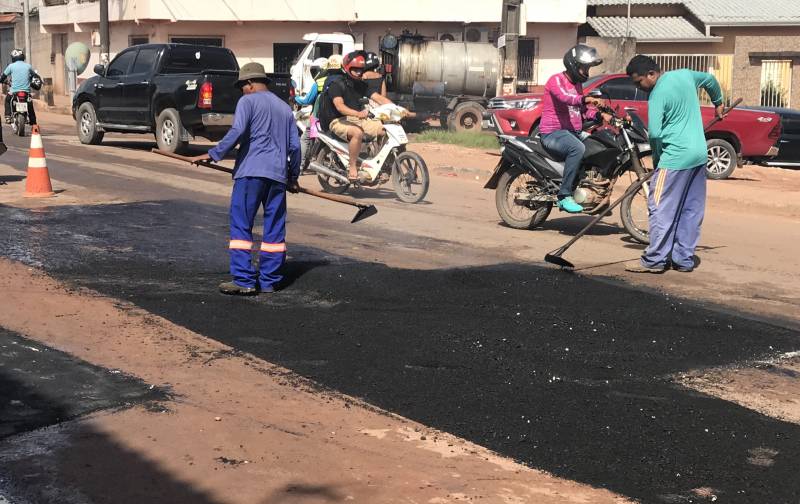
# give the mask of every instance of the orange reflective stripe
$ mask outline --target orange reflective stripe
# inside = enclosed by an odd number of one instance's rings
[[[230,240],[229,249],[246,250],[252,250],[252,242],[244,240]]]
[[[262,242],[260,247],[261,252],[275,253],[286,252],[286,243],[270,243]]]

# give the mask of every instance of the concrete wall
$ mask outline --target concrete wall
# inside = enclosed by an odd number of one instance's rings
[[[31,54],[26,54],[26,61],[31,64],[41,77],[46,78],[52,78],[51,53],[51,39],[49,34],[41,33],[38,16],[31,16],[30,21],[31,47]],[[24,22],[21,16],[15,25],[15,45],[19,48],[25,48]]]
[[[179,21],[227,21],[236,22],[259,21],[339,22],[400,21],[475,23],[482,22],[500,23],[501,0],[406,0],[399,2],[392,0],[227,0],[223,2],[219,0],[109,0],[109,16],[112,21],[134,21],[153,20],[174,22]],[[526,8],[527,21],[534,22],[584,23],[587,0],[532,0]],[[78,3],[73,1],[66,5],[42,7],[43,24],[79,24],[96,22],[99,17],[99,7],[97,3]]]
[[[577,43],[577,26],[572,24],[528,23],[527,37],[537,37],[539,42],[539,57],[536,80],[539,85],[543,85],[549,77],[556,73],[563,71],[563,57],[567,50]]]
[[[637,53],[637,45],[635,39],[622,37],[615,38],[593,37],[585,37],[584,43],[596,48],[603,59],[603,63],[592,69],[590,76],[606,73],[624,73],[628,63],[633,56]]]
[[[736,50],[734,58],[733,80],[734,84],[733,96],[742,96],[747,105],[758,105],[760,100],[761,68],[761,58],[750,57],[750,53],[775,53],[775,56],[765,59],[793,59],[791,101],[791,106],[797,109],[800,104],[800,58],[796,57],[792,58],[779,56],[781,52],[800,52],[800,34],[767,37],[763,36],[736,36]]]

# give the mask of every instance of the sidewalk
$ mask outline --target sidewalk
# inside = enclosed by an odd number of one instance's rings
[[[54,95],[54,105],[52,106],[41,100],[35,99],[33,100],[35,109],[37,111],[54,113],[55,114],[72,116],[71,105],[71,99],[69,96],[59,95]]]

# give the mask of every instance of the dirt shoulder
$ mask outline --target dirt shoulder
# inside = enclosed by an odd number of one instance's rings
[[[138,407],[117,412],[102,412],[48,430],[15,437],[5,443],[0,463],[10,468],[5,481],[26,478],[23,498],[33,502],[90,502],[101,495],[104,503],[162,502],[239,503],[386,502],[445,503],[477,500],[494,503],[523,502],[552,503],[619,503],[628,501],[609,492],[553,477],[501,458],[476,445],[339,395],[321,390],[286,370],[232,349],[131,306],[87,291],[75,292],[32,269],[0,259],[0,287],[7,295],[0,312],[0,325],[102,367],[119,370],[169,390],[175,399],[155,409]],[[137,463],[119,463],[120,455]]]

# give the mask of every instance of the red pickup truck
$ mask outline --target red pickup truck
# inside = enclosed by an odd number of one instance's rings
[[[708,151],[707,173],[711,179],[726,179],[743,160],[759,162],[778,155],[777,143],[781,134],[781,120],[777,114],[770,112],[735,108],[724,120],[717,123],[706,132]],[[542,94],[531,93],[498,97],[490,100],[488,108],[504,133],[511,135],[528,136],[536,133],[542,109]],[[646,123],[648,93],[638,89],[626,74],[607,74],[590,78],[584,85],[584,95],[595,89],[601,90],[612,108],[618,108],[620,112],[636,112]],[[701,106],[704,122],[708,122],[713,118],[714,110],[712,106]]]

